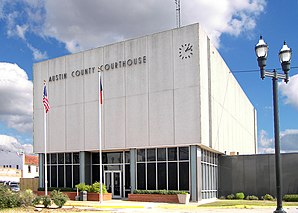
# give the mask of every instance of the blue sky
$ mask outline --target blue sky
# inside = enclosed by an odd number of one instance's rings
[[[14,137],[22,144],[32,144],[32,68],[34,63],[44,60],[50,59],[123,40],[174,28],[176,27],[175,6],[174,0],[145,0],[141,1],[133,0],[73,0],[69,1],[49,0],[17,0],[13,1],[5,0],[0,0],[0,95],[1,99],[0,108],[0,135],[6,135]],[[278,53],[282,46],[284,39],[293,51],[291,67],[298,67],[297,55],[298,49],[297,35],[298,11],[298,1],[235,0],[195,0],[191,1],[181,0],[181,18],[182,26],[198,22],[203,26],[213,43],[217,48],[250,100],[257,110],[258,116],[258,135],[260,152],[273,152],[273,119],[272,96],[272,82],[269,78],[262,81],[259,76],[258,68],[254,48],[261,34],[264,38],[269,47],[269,54],[267,62],[267,69],[280,68]],[[280,84],[279,104],[280,112],[280,124],[282,147],[282,151],[298,151],[298,144],[298,91],[298,68],[290,70],[291,79],[288,85]]]

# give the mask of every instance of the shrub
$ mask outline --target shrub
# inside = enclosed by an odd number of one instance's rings
[[[92,184],[90,188],[89,186],[89,191],[87,192],[91,192],[100,193],[100,182],[96,182]],[[108,193],[105,185],[103,183],[102,185],[102,192],[104,193]]]
[[[248,196],[247,195],[246,200],[258,200],[258,197],[254,195],[250,195],[252,196]]]
[[[0,209],[7,208],[9,208],[20,207],[22,203],[21,197],[20,197],[19,193],[14,193],[9,190],[6,186],[0,185]]]
[[[59,191],[55,190],[51,192],[51,196],[50,196],[55,204],[60,208],[66,203],[68,199],[69,199],[67,195]]]
[[[41,196],[38,196],[34,198],[32,202],[33,205],[37,205],[41,204]]]
[[[230,200],[233,199],[235,199],[235,195],[233,194],[229,194],[231,195],[227,195],[226,198]]]
[[[41,204],[44,205],[45,209],[46,208],[51,205],[52,201],[49,195],[41,195],[43,196],[38,196],[33,199],[32,203],[33,205],[37,205]]]
[[[263,197],[264,201],[265,200],[273,201],[274,200],[273,196],[272,196],[269,194],[265,194]]]
[[[185,194],[190,194],[186,191],[182,191],[172,190],[134,190],[133,194],[155,194],[170,195]]]
[[[41,201],[45,208],[46,208],[51,205],[52,201],[49,195],[43,195],[45,196],[41,196]]]
[[[89,191],[90,189],[89,190],[90,186],[84,183],[80,183],[74,186],[79,189],[81,191]]]
[[[235,199],[240,199],[241,200],[245,198],[245,196],[243,192],[239,192],[235,194]]]
[[[31,189],[28,189],[25,191],[20,192],[21,202],[22,200],[22,205],[27,206],[31,206],[33,204],[33,200],[34,200],[36,196],[32,191]]]
[[[220,198],[218,199],[223,200],[227,198],[224,196],[220,196]]]
[[[298,202],[298,194],[287,194],[283,196],[283,200],[287,202]]]
[[[75,192],[76,190],[76,188],[64,187],[49,187],[47,188],[49,192],[50,191],[58,190],[62,192]],[[45,191],[45,188],[41,187],[40,188],[39,186],[38,191]]]

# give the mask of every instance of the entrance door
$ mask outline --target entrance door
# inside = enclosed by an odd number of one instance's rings
[[[113,198],[122,198],[122,188],[121,175],[121,171],[105,171],[104,179],[104,183],[106,186],[108,192],[111,193]]]

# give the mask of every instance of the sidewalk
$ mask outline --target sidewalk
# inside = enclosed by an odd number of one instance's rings
[[[199,207],[199,203],[194,203],[192,202],[187,205],[181,204],[160,203],[150,202],[138,202],[122,200],[112,200],[110,201],[103,201],[102,203],[93,201],[69,201],[65,204],[64,208],[75,208],[83,210],[97,211],[114,212],[165,212],[216,212],[221,213],[225,212],[230,213],[237,213],[241,212],[246,213],[251,213],[255,212],[259,213],[263,212],[267,213],[272,213],[275,209],[275,207],[254,207],[252,206],[244,208],[211,208]],[[298,213],[298,207],[284,207],[284,210],[288,213]]]

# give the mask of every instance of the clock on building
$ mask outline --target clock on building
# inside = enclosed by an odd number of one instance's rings
[[[180,48],[179,46],[179,57],[182,59],[186,59],[190,58],[193,54],[193,44],[192,46],[189,42],[188,44],[182,44]]]

